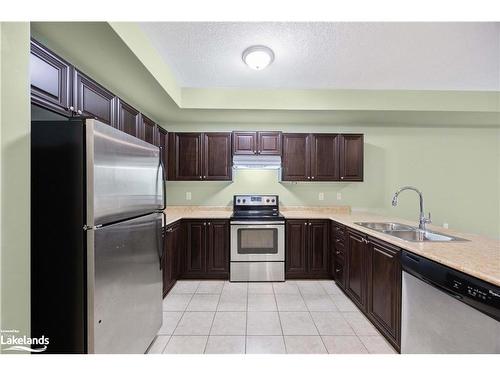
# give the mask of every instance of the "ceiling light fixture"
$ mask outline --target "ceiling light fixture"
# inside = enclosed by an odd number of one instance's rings
[[[265,68],[273,62],[274,58],[274,53],[269,47],[261,45],[256,45],[246,48],[243,53],[242,56],[243,61],[251,68],[255,70],[261,70]]]

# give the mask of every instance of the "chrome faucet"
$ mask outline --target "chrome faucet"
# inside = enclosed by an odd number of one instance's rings
[[[394,194],[392,201],[392,206],[397,206],[398,202],[398,196],[402,191],[407,190],[412,190],[416,192],[419,196],[420,202],[419,227],[420,230],[425,231],[426,231],[426,224],[432,222],[431,220],[431,216],[430,211],[427,219],[426,216],[425,218],[423,196],[421,192],[417,189],[414,187],[410,186],[406,186],[401,188]]]

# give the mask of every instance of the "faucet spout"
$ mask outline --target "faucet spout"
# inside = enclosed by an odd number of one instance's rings
[[[427,223],[431,223],[430,214],[429,212],[429,218],[425,218],[424,207],[424,201],[422,193],[416,188],[412,186],[404,186],[399,189],[394,195],[392,201],[392,206],[396,207],[398,203],[398,197],[401,192],[407,190],[411,190],[415,192],[419,195],[419,207],[420,211],[419,216],[419,229],[425,231],[426,229],[426,225]]]

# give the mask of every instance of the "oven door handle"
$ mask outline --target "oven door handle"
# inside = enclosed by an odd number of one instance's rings
[[[283,225],[286,223],[283,221],[231,221],[230,224],[233,225],[245,225],[249,226],[256,225]]]

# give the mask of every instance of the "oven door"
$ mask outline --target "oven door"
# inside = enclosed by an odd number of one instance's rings
[[[284,222],[250,222],[248,223],[234,222],[231,225],[231,261],[252,261],[256,262],[263,261],[284,261]]]

